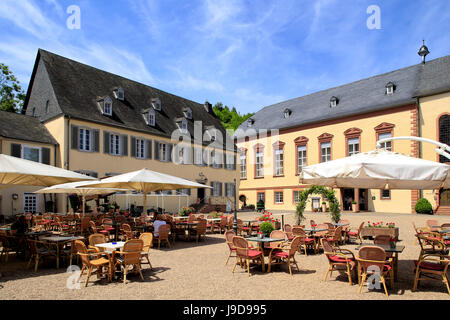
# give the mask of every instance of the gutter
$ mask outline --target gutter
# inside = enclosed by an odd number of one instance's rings
[[[70,121],[71,117],[72,116],[68,115],[68,120],[67,133],[66,148],[66,152],[65,169],[69,170],[69,154],[70,150],[69,146],[70,128]]]

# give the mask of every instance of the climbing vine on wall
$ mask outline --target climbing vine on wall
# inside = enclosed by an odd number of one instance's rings
[[[309,188],[299,193],[298,199],[298,203],[296,209],[297,223],[299,226],[305,218],[303,214],[305,210],[309,195],[314,194],[319,194],[323,195],[325,199],[329,202],[330,214],[332,221],[337,223],[340,219],[340,206],[339,202],[336,197],[333,189],[329,189],[325,187],[321,186],[316,186],[314,185]]]

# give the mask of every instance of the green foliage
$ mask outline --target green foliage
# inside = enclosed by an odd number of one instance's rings
[[[179,212],[179,216],[186,216],[190,215],[190,214],[195,212],[195,209],[192,207],[188,207],[184,206],[184,208],[183,206]]]
[[[225,129],[230,129],[234,131],[245,121],[253,115],[253,113],[246,114],[242,115],[233,107],[231,109],[227,106],[223,106],[223,105],[220,101],[214,105],[213,110],[216,115],[220,120]]]
[[[22,110],[24,102],[26,96],[24,91],[21,87],[18,80],[5,64],[0,63],[0,110],[11,112],[19,112]]]
[[[415,206],[415,209],[416,213],[427,214],[433,213],[432,205],[431,204],[427,199],[423,198],[422,198],[418,200]]]
[[[300,225],[305,218],[303,214],[305,210],[307,201],[310,194],[322,194],[329,203],[330,209],[330,215],[332,220],[337,223],[340,219],[340,205],[335,195],[335,192],[322,186],[316,186],[314,185],[309,188],[299,193],[298,200],[299,201],[296,208],[297,221],[296,224]]]
[[[272,223],[268,222],[264,222],[259,225],[260,229],[260,230],[264,235],[269,236],[271,232],[275,229]]]

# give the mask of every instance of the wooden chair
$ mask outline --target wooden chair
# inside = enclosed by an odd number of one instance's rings
[[[238,259],[241,261],[245,260],[247,267],[248,275],[250,278],[250,261],[254,262],[258,260],[262,266],[262,270],[264,273],[265,269],[264,258],[263,252],[258,250],[254,250],[253,248],[249,248],[248,242],[245,238],[238,236],[234,236],[232,241],[233,245],[236,249],[236,261],[232,271],[234,273],[236,265],[238,264]]]
[[[228,219],[227,229],[229,230],[233,230],[234,218],[233,216],[229,216]]]
[[[228,221],[227,217],[222,217],[219,224],[219,230],[222,235],[222,231],[224,231],[224,233],[225,233],[227,229],[227,225]]]
[[[141,280],[144,280],[141,270],[141,260],[144,242],[140,239],[133,239],[125,242],[124,246],[120,252],[115,252],[120,256],[116,258],[115,267],[120,266],[123,271],[124,276],[123,283],[126,284],[126,279],[128,271],[128,266],[134,266],[135,273],[139,273]]]
[[[426,224],[427,226],[431,232],[435,232],[439,230],[440,229],[435,227],[435,226],[439,226],[439,224],[437,220],[430,220],[432,219],[428,220],[427,219]]]
[[[236,257],[236,255],[232,256],[233,253],[236,254],[236,250],[233,244],[232,238],[237,235],[235,233],[233,230],[227,230],[225,233],[225,237],[227,245],[229,249],[229,252],[226,263],[226,266],[230,258],[231,257]]]
[[[299,227],[293,227],[292,229],[292,233],[293,237],[299,237],[300,239],[298,250],[300,254],[300,250],[303,246],[305,256],[307,256],[307,249],[310,248],[316,251],[316,243],[314,238],[307,237],[307,236],[303,228]]]
[[[289,240],[293,240],[294,237],[292,231],[292,226],[289,224],[285,224],[283,229],[284,229],[285,234],[286,232],[287,237]]]
[[[349,283],[352,286],[352,274],[356,272],[356,262],[355,258],[353,254],[350,250],[342,249],[334,247],[329,243],[327,239],[322,238],[320,240],[329,264],[325,277],[323,281],[326,281],[329,273],[331,278],[333,271],[343,271],[339,268],[344,266],[344,270],[348,277]]]
[[[290,274],[292,277],[291,258],[292,262],[296,267],[298,272],[299,270],[298,264],[295,259],[295,254],[297,250],[298,252],[300,245],[301,237],[296,236],[291,242],[289,246],[283,246],[278,250],[271,250],[268,260],[268,272],[271,272],[271,265],[285,263],[288,265]]]
[[[101,225],[99,230],[99,228],[95,223],[94,221],[90,220],[89,223],[89,228],[91,232],[91,234],[97,234],[99,233],[104,235],[109,242],[110,236],[110,235],[109,231],[100,228],[102,228]]]
[[[434,254],[424,254],[418,261],[414,261],[415,265],[414,271],[415,273],[414,286],[412,290],[413,292],[417,290],[418,285],[420,281],[424,280],[441,281],[446,285],[448,292],[450,296],[450,291],[449,280],[447,276],[447,272],[448,266],[450,262],[450,256],[446,255]]]
[[[151,270],[153,270],[153,268],[149,258],[150,249],[152,245],[153,241],[153,234],[151,233],[141,233],[139,237],[139,239],[143,241],[143,248],[141,258],[146,258]]]
[[[89,244],[88,248],[97,252],[103,252],[104,250],[104,248],[100,248],[95,245],[105,243],[107,242],[106,237],[104,234],[98,233],[94,233],[89,236]]]
[[[366,280],[368,276],[375,274],[379,275],[381,283],[382,283],[385,291],[386,296],[389,296],[386,286],[386,277],[390,278],[390,283],[391,289],[394,284],[393,282],[394,278],[393,269],[391,264],[386,263],[386,254],[385,250],[379,247],[373,246],[365,246],[359,250],[357,259],[358,263],[358,269],[361,274],[360,286],[359,287],[358,294],[361,294],[362,287]]]
[[[103,268],[109,269],[110,264],[109,260],[101,256],[101,254],[97,252],[92,250],[88,250],[86,246],[83,242],[79,240],[75,240],[74,243],[77,253],[81,257],[82,263],[82,267],[79,279],[83,276],[84,273],[87,269],[87,277],[85,285],[87,287],[91,275],[96,274],[100,277],[104,274],[103,272]],[[94,272],[94,268],[96,269]],[[108,279],[111,280],[111,278]]]
[[[27,239],[28,247],[29,247],[31,256],[27,266],[28,269],[30,266],[33,259],[35,263],[34,272],[37,272],[39,263],[42,258],[51,257],[52,257],[56,258],[57,254],[56,247],[53,249],[51,246],[44,242],[36,240]]]
[[[342,227],[340,226],[336,228],[335,228],[331,237],[328,237],[327,240],[333,246],[339,246],[340,241],[341,243],[342,233]]]
[[[376,235],[374,238],[374,244],[386,245],[390,245],[391,241],[391,236],[389,235]],[[386,255],[388,259],[392,259],[394,255],[392,252],[387,252]]]
[[[242,235],[243,233],[247,233],[249,236],[251,233],[251,227],[245,226],[244,225],[242,220],[241,219],[237,219],[237,227],[238,235]]]
[[[157,236],[154,235],[154,240],[157,240],[158,242],[158,249],[160,249],[161,240],[162,241],[166,241],[170,249],[169,232],[170,234],[170,225],[166,224],[160,226],[158,231],[159,235]]]
[[[265,256],[269,256],[273,251],[276,251],[281,249],[283,245],[287,244],[286,241],[286,235],[284,231],[280,230],[276,230],[272,231],[269,237],[273,239],[280,239],[280,241],[272,242],[271,242],[266,246],[265,246],[263,250]]]
[[[351,228],[349,228],[348,232],[347,230],[347,234],[348,240],[352,240],[352,238],[353,238],[358,241],[358,244],[361,244],[362,242],[361,235],[361,231],[364,225],[364,222],[363,222],[359,225],[358,229],[354,230]]]
[[[197,224],[196,228],[190,230],[190,236],[195,236],[196,240],[196,243],[198,243],[199,237],[200,239],[203,235],[203,239],[207,240],[206,239],[207,222],[205,219],[201,219]]]

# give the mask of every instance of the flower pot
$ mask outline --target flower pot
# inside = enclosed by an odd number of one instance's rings
[[[357,212],[357,204],[352,204],[352,210],[353,212]]]
[[[322,204],[322,212],[326,212],[327,209],[326,204]]]
[[[388,235],[392,238],[398,239],[399,233],[399,229],[398,227],[392,228],[381,228],[367,227],[363,227],[361,230],[361,237],[374,237],[378,235]]]

